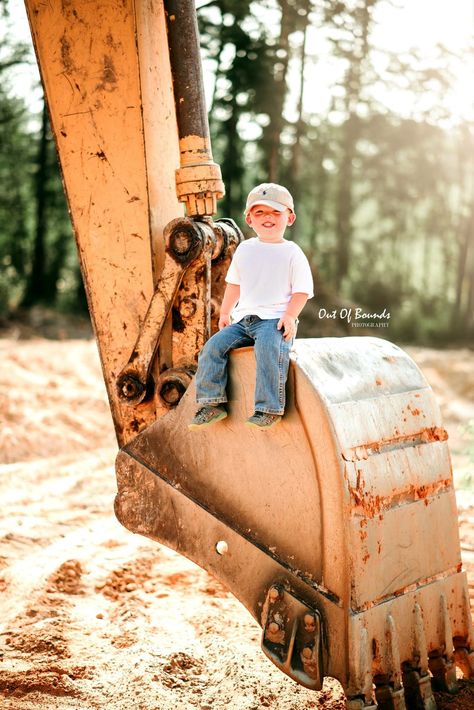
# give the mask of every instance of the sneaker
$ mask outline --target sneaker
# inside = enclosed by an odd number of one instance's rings
[[[204,406],[197,411],[190,424],[188,424],[188,429],[193,430],[208,426],[227,417],[227,412],[223,407],[215,406]]]
[[[256,427],[260,429],[268,429],[272,427],[280,421],[283,416],[275,414],[260,412],[256,411],[253,415],[246,420],[246,424],[252,427]]]

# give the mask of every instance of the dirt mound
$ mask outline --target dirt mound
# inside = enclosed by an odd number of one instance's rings
[[[78,697],[80,694],[74,684],[74,680],[70,676],[66,670],[59,669],[55,671],[50,668],[43,670],[31,670],[20,672],[10,672],[0,671],[0,691],[7,697],[20,698],[30,693],[39,693],[43,695],[64,696]]]
[[[81,580],[83,572],[81,563],[77,560],[67,560],[48,578],[46,588],[48,592],[53,592],[57,591],[69,594],[78,594],[83,593],[83,588]]]
[[[459,683],[459,693],[452,695],[445,693],[436,693],[437,710],[473,710],[474,706],[474,684],[465,682],[461,680]]]

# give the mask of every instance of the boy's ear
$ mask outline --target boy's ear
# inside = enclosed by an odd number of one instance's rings
[[[250,212],[248,212],[245,216],[245,220],[248,225],[251,225],[251,219]]]
[[[289,212],[288,221],[287,223],[289,227],[290,226],[295,222],[296,218],[296,214],[293,212]]]

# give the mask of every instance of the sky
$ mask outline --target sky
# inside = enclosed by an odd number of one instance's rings
[[[437,44],[441,43],[451,50],[459,52],[472,41],[474,33],[474,0],[395,0],[381,3],[376,9],[372,41],[379,48],[401,54],[415,48],[429,61]],[[305,74],[306,85],[312,89],[306,91],[305,110],[310,113],[324,110],[329,96],[329,87],[337,81],[339,69],[335,64],[324,60],[324,46],[317,28],[312,28],[307,47],[318,46],[318,56],[308,62]],[[452,95],[445,97],[454,119],[474,115],[473,98],[473,66],[466,63],[455,64],[457,83]],[[25,97],[35,111],[40,109],[41,90],[34,88],[39,81],[36,66],[17,70],[14,79],[13,93]],[[24,5],[20,0],[10,0],[11,30],[18,39],[31,42],[31,38]],[[409,110],[408,98],[393,90],[390,95],[386,93],[378,97],[391,109],[403,113]],[[212,91],[212,64],[204,63],[206,92],[208,99]],[[378,70],[384,71],[384,59],[380,52]],[[259,13],[259,3],[255,2],[253,6],[255,14]],[[429,103],[429,94],[423,98]],[[196,0],[198,5],[204,0]],[[269,13],[262,8],[261,13]]]

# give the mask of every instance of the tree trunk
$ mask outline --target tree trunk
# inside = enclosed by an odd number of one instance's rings
[[[310,249],[312,254],[316,254],[319,246],[318,241],[318,236],[320,229],[324,222],[324,217],[326,206],[328,190],[328,174],[324,167],[324,162],[326,155],[326,150],[327,144],[324,137],[320,133],[318,146],[314,153],[314,160],[316,164],[316,170],[313,185],[314,192],[313,197],[313,209],[311,215],[312,231],[310,237]]]
[[[297,110],[298,115],[296,123],[295,140],[293,146],[291,161],[289,168],[289,180],[295,201],[298,201],[301,154],[301,139],[304,134],[305,126],[303,118],[304,83],[304,77],[306,61],[306,48],[307,32],[309,21],[309,9],[305,17],[305,24],[303,30],[303,39],[300,49],[300,77],[299,96]]]
[[[456,291],[455,300],[453,308],[453,320],[456,325],[461,325],[462,317],[463,294],[465,279],[466,262],[469,248],[469,225],[467,221],[464,225],[462,236],[459,241],[459,247],[456,278]]]
[[[286,54],[278,58],[278,62],[279,66],[274,79],[274,102],[269,112],[270,122],[268,129],[269,142],[268,143],[268,176],[269,182],[278,182],[280,170],[280,145],[281,133],[284,125],[283,112],[287,91],[286,79],[289,59],[289,37],[291,30],[291,9],[287,0],[280,0],[281,13],[281,25],[278,49]]]
[[[474,161],[474,153],[470,135],[466,128],[461,128],[460,139],[458,145],[458,181],[461,188],[461,196],[459,206],[460,219],[457,228],[456,240],[458,247],[455,292],[455,297],[452,314],[452,318],[455,329],[459,331],[465,327],[468,306],[465,302],[465,296],[469,304],[469,262],[474,263],[474,256],[472,246],[474,227],[474,187],[471,177],[473,173]],[[474,280],[474,274],[470,275]]]
[[[226,187],[226,192],[223,202],[223,211],[227,214],[232,214],[242,209],[242,190],[241,181],[244,168],[243,169],[241,142],[237,129],[239,114],[239,108],[234,98],[230,104],[231,114],[228,120],[225,121],[224,127],[226,138],[226,144],[221,167],[223,180]]]
[[[46,186],[48,175],[48,163],[47,159],[49,123],[46,104],[44,99],[40,139],[38,147],[37,168],[35,179],[36,217],[36,227],[35,231],[32,266],[31,271],[22,305],[28,307],[39,301],[45,300],[47,291],[45,281],[45,240],[47,229],[46,204]]]
[[[463,324],[466,335],[474,333],[474,249],[472,249],[472,243],[474,239],[474,202],[471,206],[471,212],[466,224],[466,228],[465,241],[468,246],[468,252],[466,256],[466,303],[464,311]]]
[[[337,250],[337,262],[336,275],[339,283],[348,274],[350,259],[350,249],[352,234],[353,197],[352,193],[353,179],[353,162],[356,155],[357,145],[360,134],[360,121],[358,115],[358,108],[362,86],[362,76],[363,66],[369,52],[368,39],[371,19],[369,9],[374,5],[376,0],[364,0],[363,4],[354,11],[354,21],[358,31],[354,36],[354,49],[345,80],[345,108],[348,117],[343,127],[342,142],[342,152],[339,171],[340,176],[336,207],[337,211],[336,228]]]

